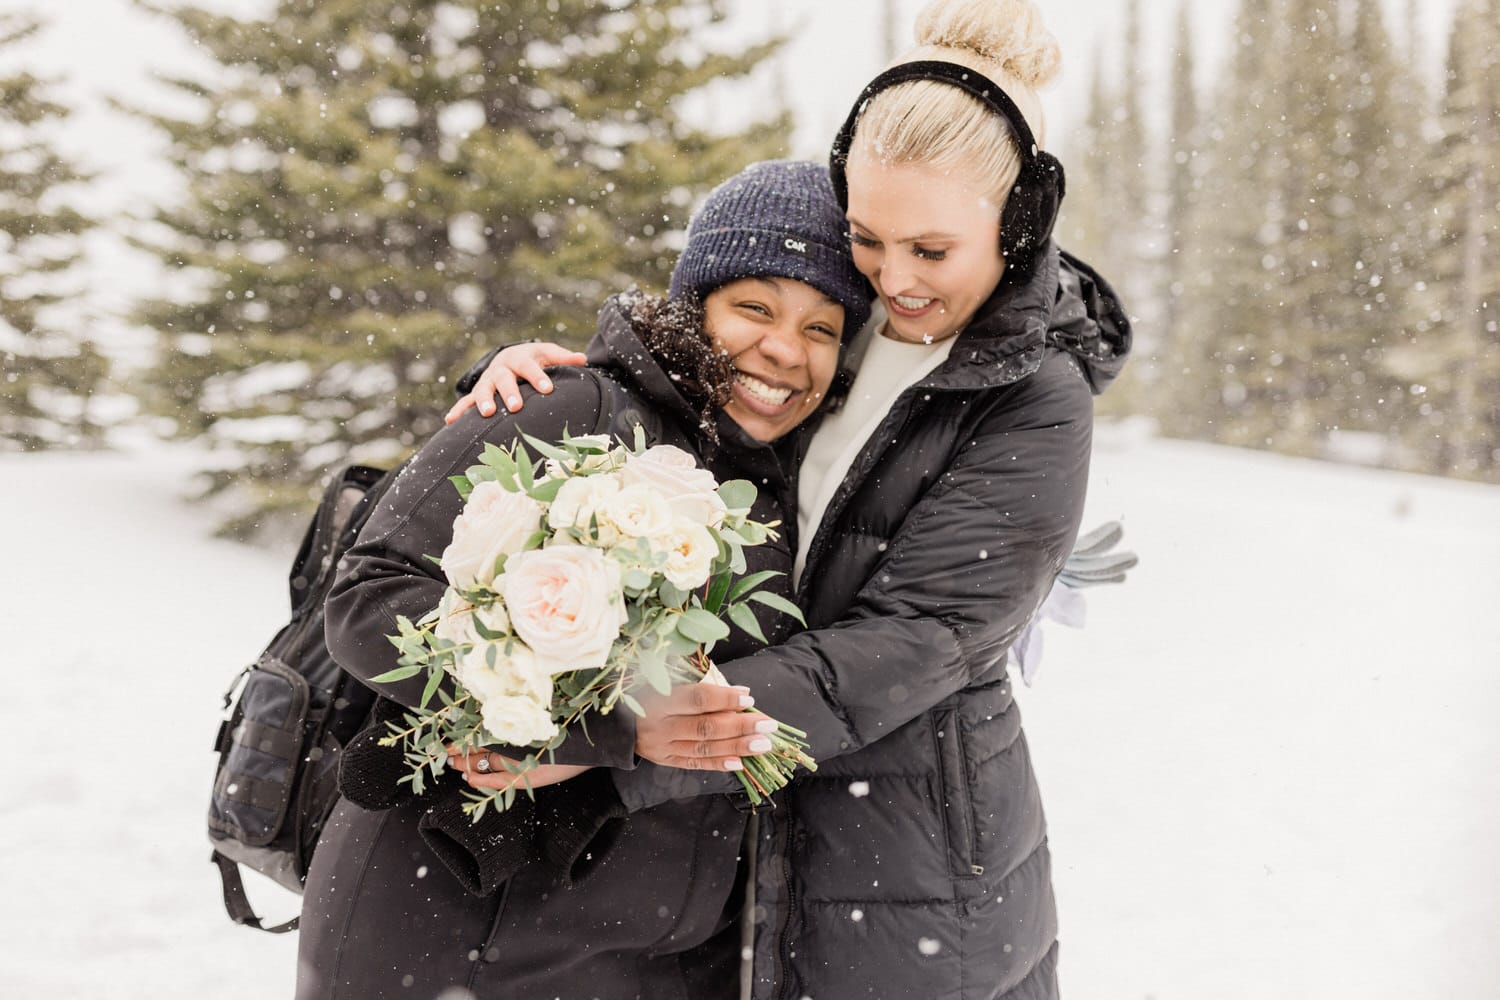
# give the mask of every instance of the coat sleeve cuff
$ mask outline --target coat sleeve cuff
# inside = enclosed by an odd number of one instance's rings
[[[540,849],[545,863],[554,876],[570,883],[577,881],[605,852],[625,822],[627,811],[616,792],[608,770],[589,771],[575,778],[539,791],[536,803]]]
[[[729,772],[722,772],[678,769],[645,762],[632,771],[612,771],[604,772],[611,780],[615,793],[628,813],[632,813],[663,804],[669,801],[694,798],[705,795],[725,794],[748,803],[741,785]]]
[[[366,810],[382,811],[416,799],[410,783],[401,783],[401,779],[410,773],[401,745],[383,746],[378,742],[389,734],[388,723],[400,720],[404,711],[400,705],[388,699],[378,698],[369,722],[341,752],[338,767],[338,787],[341,794],[350,801]]]
[[[465,796],[458,790],[443,791],[418,821],[418,829],[425,843],[467,890],[477,896],[488,896],[526,865],[538,863],[541,859],[536,847],[534,802],[523,795],[517,795],[510,807],[502,812],[490,807],[476,823],[462,812]]]
[[[636,731],[636,715],[622,705],[604,716],[592,716],[585,729],[581,720],[568,728],[568,735],[561,745],[554,750],[551,762],[570,765],[583,765],[631,771],[638,764],[635,753]]]

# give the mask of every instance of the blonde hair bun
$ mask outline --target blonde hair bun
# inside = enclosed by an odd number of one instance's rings
[[[917,16],[914,33],[917,46],[965,50],[998,67],[1017,82],[1033,90],[1043,87],[1055,78],[1061,67],[1061,51],[1056,39],[1043,23],[1040,12],[1031,0],[931,0]]]

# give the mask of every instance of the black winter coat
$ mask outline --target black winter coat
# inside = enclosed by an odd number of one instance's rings
[[[342,800],[320,841],[305,888],[299,957],[298,999],[466,996],[512,1000],[598,997],[604,1000],[737,997],[739,864],[746,814],[730,796],[707,796],[649,807],[613,823],[569,881],[528,865],[490,896],[470,895],[417,835],[427,801],[372,813]],[[395,615],[416,618],[437,603],[446,583],[428,556],[442,552],[462,503],[447,478],[473,464],[487,441],[508,446],[521,430],[545,440],[605,430],[629,440],[633,424],[645,425],[652,443],[674,444],[694,454],[721,480],[746,477],[760,488],[754,518],[791,523],[788,484],[775,450],[750,439],[726,418],[719,421],[720,447],[705,448],[698,417],[640,342],[614,301],[602,310],[596,363],[628,396],[608,426],[600,426],[601,384],[591,373],[558,371],[554,393],[528,399],[524,412],[487,419],[471,412],[425,444],[382,501],[343,563],[327,606],[328,645],[343,667],[365,680],[392,668],[396,653],[384,636],[396,632]],[[788,538],[746,550],[749,572],[792,567]],[[600,746],[597,762],[632,767],[634,735]],[[374,687],[409,706],[420,700],[422,680]],[[783,615],[765,615],[760,622],[772,641],[785,637],[791,622]],[[744,656],[761,645],[737,630],[721,649]]]
[[[752,687],[759,710],[808,730],[819,771],[796,780],[760,822],[754,996],[768,1000],[880,998],[884,1000],[1025,1000],[1056,996],[1056,918],[1042,805],[1005,667],[1007,650],[1043,600],[1074,542],[1083,508],[1091,444],[1092,397],[1117,375],[1129,347],[1129,324],[1107,284],[1081,262],[1052,252],[1025,283],[1004,283],[963,331],[943,366],[904,393],[854,462],[812,541],[797,597],[811,627],[782,644],[720,667],[734,682]],[[632,809],[722,786],[722,779],[647,765],[613,775],[621,798]]]

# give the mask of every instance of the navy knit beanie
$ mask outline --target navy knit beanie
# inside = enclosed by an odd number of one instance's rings
[[[749,277],[782,277],[804,282],[843,305],[845,341],[864,325],[870,314],[871,288],[853,264],[846,219],[836,200],[826,166],[812,162],[780,160],[754,163],[715,188],[690,223],[687,243],[674,268],[669,292],[673,299],[692,292],[701,302],[709,293],[730,282]]]

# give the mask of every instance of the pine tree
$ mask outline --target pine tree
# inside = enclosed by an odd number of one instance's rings
[[[1168,98],[1170,109],[1163,170],[1166,183],[1163,230],[1163,264],[1158,295],[1163,305],[1161,324],[1163,332],[1159,363],[1161,392],[1157,393],[1159,416],[1179,412],[1179,395],[1184,380],[1195,377],[1191,369],[1184,366],[1184,346],[1189,340],[1181,304],[1190,270],[1188,262],[1199,247],[1193,227],[1202,178],[1200,154],[1203,141],[1195,76],[1194,41],[1189,6],[1185,2],[1178,5]]]
[[[0,76],[0,373],[0,442],[24,449],[97,443],[101,429],[89,419],[89,398],[107,374],[105,361],[89,340],[54,316],[51,308],[65,297],[67,279],[81,252],[79,238],[92,223],[62,199],[65,188],[86,178],[53,148],[43,133],[46,126],[66,118],[68,109],[46,97],[46,83],[26,71]],[[38,20],[14,14],[0,14],[0,53],[12,52],[42,27]]]
[[[389,463],[437,427],[452,393],[442,382],[491,344],[539,336],[581,345],[604,296],[633,282],[661,289],[696,195],[749,161],[779,153],[787,124],[783,116],[722,136],[688,123],[681,106],[710,83],[742,77],[779,43],[752,46],[741,55],[702,54],[692,39],[721,14],[717,0],[599,3],[586,0],[280,0],[270,20],[248,20],[187,6],[171,13],[224,68],[223,83],[176,82],[201,100],[203,115],[187,121],[155,116],[190,184],[188,200],[159,215],[174,235],[154,248],[194,279],[182,298],[148,304],[141,318],[165,335],[157,404],[179,420],[183,434],[203,434],[233,450],[210,489],[251,489],[242,529],[269,511],[305,507],[325,466],[350,459]]]
[[[1289,106],[1309,112],[1293,119],[1295,128],[1312,137],[1301,156],[1322,156],[1303,179],[1308,204],[1306,234],[1303,279],[1292,301],[1294,318],[1304,333],[1295,355],[1305,374],[1296,392],[1295,411],[1308,424],[1302,447],[1319,454],[1332,431],[1389,434],[1402,417],[1399,387],[1384,373],[1383,356],[1402,339],[1408,295],[1404,236],[1416,211],[1411,198],[1415,171],[1411,151],[1419,124],[1401,83],[1403,72],[1384,26],[1380,0],[1352,0],[1348,31],[1340,31],[1337,9],[1320,4],[1302,9],[1311,53],[1323,53],[1329,68],[1324,81],[1313,74],[1297,75]]]
[[[1108,134],[1107,146],[1112,156],[1110,192],[1117,209],[1113,239],[1114,251],[1111,255],[1124,267],[1122,293],[1135,310],[1143,310],[1155,298],[1152,278],[1155,222],[1152,209],[1153,195],[1147,164],[1150,157],[1148,131],[1143,106],[1145,97],[1142,67],[1145,61],[1142,39],[1141,8],[1139,0],[1126,0],[1125,25],[1120,63],[1120,88],[1114,109],[1114,123]]]
[[[1287,44],[1282,79],[1285,163],[1279,182],[1283,213],[1275,275],[1277,305],[1262,359],[1273,369],[1259,418],[1269,423],[1268,447],[1285,454],[1321,454],[1326,431],[1349,407],[1346,322],[1341,297],[1348,295],[1351,260],[1347,260],[1347,219],[1355,210],[1343,189],[1342,168],[1354,160],[1340,124],[1349,73],[1338,28],[1338,12],[1319,0],[1287,0]]]
[[[1211,95],[1205,121],[1202,184],[1189,219],[1196,250],[1182,263],[1178,352],[1183,371],[1172,393],[1180,404],[1160,419],[1167,433],[1254,447],[1272,446],[1278,419],[1278,325],[1283,321],[1278,299],[1286,210],[1282,179],[1289,163],[1284,95],[1278,81],[1284,61],[1279,54],[1287,43],[1283,0],[1242,0],[1233,23],[1233,42],[1220,86]]]
[[[1114,100],[1104,84],[1110,74],[1102,53],[1096,50],[1091,61],[1090,87],[1081,123],[1058,141],[1058,147],[1066,169],[1067,187],[1057,225],[1059,243],[1112,275],[1119,262],[1111,260],[1110,227],[1113,223],[1108,173],[1111,161],[1108,151],[1108,144],[1115,115]]]
[[[1439,124],[1441,136],[1433,174],[1434,225],[1429,236],[1425,268],[1438,302],[1428,323],[1389,363],[1401,376],[1418,383],[1420,421],[1407,438],[1436,472],[1500,482],[1500,180],[1500,33],[1500,5],[1493,0],[1465,0],[1458,6],[1450,38]]]
[[[1148,132],[1144,111],[1144,84],[1140,0],[1127,0],[1118,63],[1118,88],[1102,97],[1096,110],[1102,116],[1095,147],[1086,154],[1094,160],[1089,181],[1094,188],[1100,249],[1091,259],[1110,275],[1136,325],[1135,359],[1110,394],[1101,400],[1103,413],[1141,412],[1152,407],[1161,373],[1162,324],[1158,293],[1161,248],[1155,194],[1146,165],[1150,157]]]

